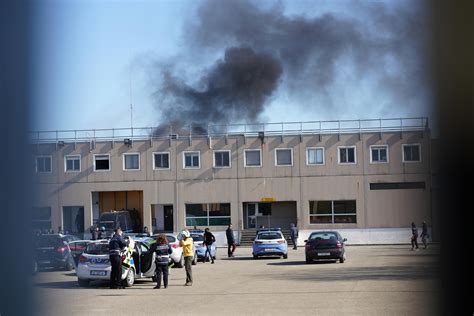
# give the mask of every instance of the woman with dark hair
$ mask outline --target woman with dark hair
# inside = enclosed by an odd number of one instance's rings
[[[416,246],[416,250],[418,250],[418,240],[417,242],[418,236],[418,230],[414,222],[412,222],[411,226],[412,234],[411,241],[412,249],[410,250],[415,250],[415,246]]]
[[[164,288],[167,288],[168,284],[168,274],[169,276],[168,270],[169,256],[172,252],[172,249],[167,240],[166,235],[161,234],[157,236],[156,243],[152,245],[151,250],[155,252],[155,266],[156,264],[155,274],[157,285],[153,288],[157,289],[161,289],[161,280],[163,276],[163,280]]]

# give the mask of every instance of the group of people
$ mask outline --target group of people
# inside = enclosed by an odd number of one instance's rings
[[[418,229],[415,224],[416,223],[412,222],[411,227],[412,232],[411,241],[411,246],[412,246],[411,250],[417,250],[419,249],[418,242],[418,237],[419,237],[418,233]],[[427,247],[427,239],[429,238],[428,229],[427,223],[424,221],[422,223],[422,228],[421,239],[425,250]]]

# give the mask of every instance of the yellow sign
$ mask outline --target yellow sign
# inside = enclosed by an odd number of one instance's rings
[[[263,197],[262,199],[261,197],[261,202],[276,202],[277,200],[276,198],[270,197]]]

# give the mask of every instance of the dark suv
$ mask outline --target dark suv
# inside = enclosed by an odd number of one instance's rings
[[[105,227],[106,237],[111,237],[113,234],[116,228],[120,227],[124,233],[134,233],[134,225],[129,211],[113,211],[111,212],[102,213],[99,219],[98,224],[99,227]]]
[[[326,259],[339,260],[341,264],[346,260],[345,249],[345,245],[346,239],[341,236],[337,231],[321,231],[311,233],[309,237],[305,242],[306,243],[305,248],[306,263],[310,263],[314,260],[328,260]]]
[[[72,235],[52,234],[38,235],[35,240],[36,252],[36,263],[39,268],[43,268],[48,267],[64,269],[69,271],[73,270],[75,265],[71,251],[68,245],[69,242],[80,239]]]

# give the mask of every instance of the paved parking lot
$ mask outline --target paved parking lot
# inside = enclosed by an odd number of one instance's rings
[[[251,248],[237,248],[236,258],[225,258],[226,249],[218,248],[218,259],[214,265],[200,263],[193,267],[194,283],[193,287],[185,287],[185,269],[171,269],[169,289],[154,290],[154,282],[137,280],[131,289],[110,290],[107,283],[92,284],[89,288],[79,288],[75,272],[55,271],[40,272],[35,277],[37,299],[41,308],[40,315],[85,315],[110,313],[115,309],[120,311],[117,315],[141,315],[145,314],[188,315],[286,314],[306,314],[331,315],[336,314],[359,315],[401,314],[410,315],[432,315],[437,313],[436,299],[439,292],[437,279],[438,249],[434,246],[426,250],[410,251],[410,246],[348,246],[346,263],[317,263],[308,265],[304,263],[304,247],[290,251],[288,259],[251,259]]]

